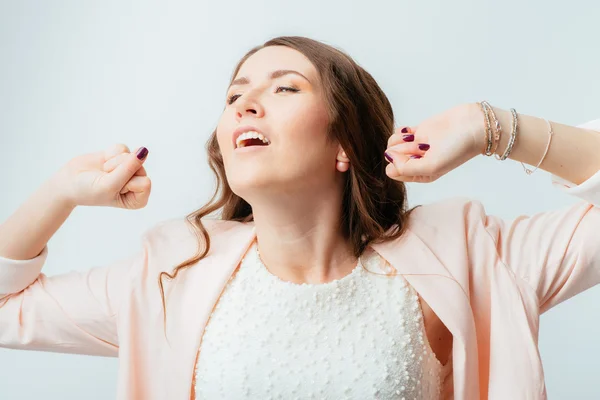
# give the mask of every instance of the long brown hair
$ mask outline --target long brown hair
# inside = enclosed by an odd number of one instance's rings
[[[297,50],[309,59],[317,69],[324,88],[329,115],[329,139],[338,141],[348,156],[351,167],[345,174],[346,178],[342,205],[343,211],[341,225],[344,234],[352,244],[354,255],[358,258],[370,243],[378,243],[397,238],[404,233],[408,216],[412,209],[408,209],[406,190],[404,183],[393,180],[385,174],[386,163],[383,155],[394,129],[394,117],[390,102],[372,76],[345,53],[331,46],[305,37],[287,36],[272,39],[250,50],[240,61],[233,72],[231,80],[235,79],[240,68],[248,58],[262,48],[270,46],[284,46]],[[248,222],[253,220],[252,208],[245,200],[233,193],[228,183],[215,129],[211,135],[206,146],[210,168],[215,173],[217,184],[213,196],[206,205],[186,216],[187,222],[191,224],[199,242],[197,253],[174,268],[173,273],[161,272],[158,278],[164,310],[166,308],[163,283],[163,275],[174,280],[180,271],[191,266],[205,257],[210,248],[210,236],[202,222],[203,218],[219,210],[221,220]]]

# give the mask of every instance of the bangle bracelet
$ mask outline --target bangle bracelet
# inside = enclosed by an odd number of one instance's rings
[[[493,107],[486,101],[482,101],[482,106],[486,108],[491,119],[493,122],[493,131],[492,129],[493,137],[493,146],[489,153],[493,154],[497,159],[500,159],[497,154],[495,154],[499,146],[499,142],[502,134],[502,129],[493,109]]]
[[[479,102],[478,104],[480,107],[484,116],[485,124],[486,122],[485,130],[487,145],[485,149],[483,154],[487,156],[491,156],[493,154],[491,151],[493,143],[492,139],[492,135],[491,124],[487,109],[483,104],[483,102]]]
[[[553,132],[554,134],[550,121],[546,120],[545,120],[548,126],[549,139],[544,153],[538,164],[533,171],[526,168],[522,161],[521,163],[526,173],[529,175],[533,174],[540,166],[545,158],[548,152],[552,140]]]
[[[511,108],[510,110],[512,115],[512,126],[510,139],[506,149],[502,156],[500,158],[501,162],[502,161],[506,160],[511,152],[513,147],[515,143],[518,130],[518,115],[515,109]]]

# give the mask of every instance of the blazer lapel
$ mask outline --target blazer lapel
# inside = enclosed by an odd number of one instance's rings
[[[371,245],[371,247],[390,263],[409,283],[429,305],[453,335],[453,354],[454,390],[458,398],[479,398],[479,383],[477,379],[473,379],[469,371],[478,371],[477,345],[475,323],[472,315],[468,295],[442,263],[417,235],[408,229],[401,237],[393,241]],[[472,378],[467,381],[468,376]]]
[[[206,257],[185,271],[180,278],[172,282],[167,301],[167,323],[166,327],[169,349],[167,358],[171,360],[168,373],[170,378],[168,398],[177,399],[192,399],[192,386],[197,356],[205,326],[222,292],[247,249],[251,244],[255,235],[253,224],[228,223],[223,227],[219,226],[215,229],[209,231],[211,235],[211,248]]]

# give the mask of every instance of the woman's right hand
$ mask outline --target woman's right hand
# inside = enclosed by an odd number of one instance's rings
[[[58,173],[60,188],[69,203],[75,206],[104,206],[128,209],[140,209],[147,205],[151,189],[151,182],[143,166],[144,161],[146,160],[148,151],[143,146],[133,154],[125,144],[117,144],[106,150],[77,156],[68,162]]]

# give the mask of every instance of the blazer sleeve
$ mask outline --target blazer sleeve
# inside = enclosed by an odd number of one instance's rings
[[[600,283],[600,209],[600,171],[578,186],[556,176],[552,176],[552,183],[556,188],[582,200],[571,206],[548,212],[544,212],[528,216],[521,216],[511,220],[504,220],[494,216],[486,215],[482,207],[478,210],[487,232],[493,238],[499,258],[518,276],[530,284],[537,294],[541,313],[585,290]],[[600,119],[580,126],[586,128],[600,131]]]
[[[41,272],[48,254],[47,246],[36,258],[28,260],[14,260],[0,257],[0,347],[19,349],[105,356],[118,356],[117,318],[121,301],[131,287],[131,281],[147,262],[146,240],[142,239],[142,246],[134,253],[109,265],[94,267],[84,271],[74,271],[49,277]]]

